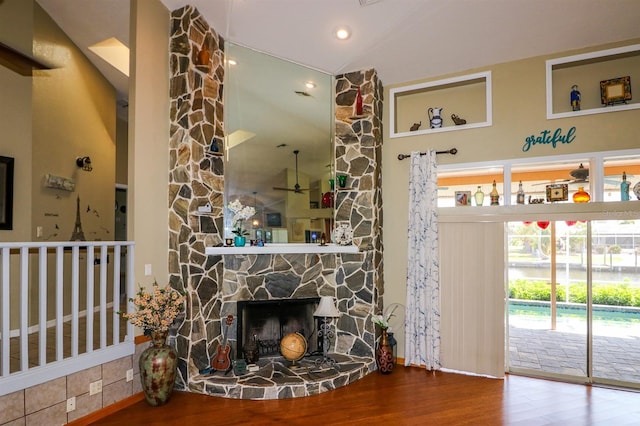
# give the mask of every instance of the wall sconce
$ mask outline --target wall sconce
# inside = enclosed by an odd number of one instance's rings
[[[88,172],[92,171],[92,169],[91,160],[89,156],[84,156],[86,157],[77,157],[76,160],[76,165],[83,170]]]

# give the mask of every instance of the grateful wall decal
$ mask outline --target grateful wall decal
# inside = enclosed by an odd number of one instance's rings
[[[527,152],[535,145],[552,145],[552,148],[556,148],[558,144],[570,144],[576,139],[576,126],[570,128],[566,134],[563,134],[562,128],[557,128],[552,134],[552,130],[544,130],[540,132],[538,136],[532,135],[525,138],[525,142],[522,148],[523,152]]]

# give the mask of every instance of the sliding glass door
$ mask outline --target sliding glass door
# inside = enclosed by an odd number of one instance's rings
[[[640,221],[598,221],[508,222],[507,252],[508,262],[508,370],[571,380],[615,384],[640,388],[640,274],[638,260],[640,253]]]

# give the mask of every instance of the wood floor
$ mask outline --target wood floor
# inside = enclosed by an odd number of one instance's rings
[[[510,375],[503,380],[449,373],[431,373],[421,369],[398,367],[390,375],[372,374],[348,386],[310,397],[263,401],[225,399],[189,393],[175,392],[166,406],[152,408],[142,401],[93,423],[97,425],[237,425],[454,425],[559,425],[568,426],[591,425],[640,425],[640,393],[543,380]]]

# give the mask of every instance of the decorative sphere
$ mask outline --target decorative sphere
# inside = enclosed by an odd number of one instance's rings
[[[307,342],[303,335],[299,333],[289,333],[282,338],[280,344],[280,351],[282,355],[286,360],[294,362],[303,358],[306,352],[307,348]]]

